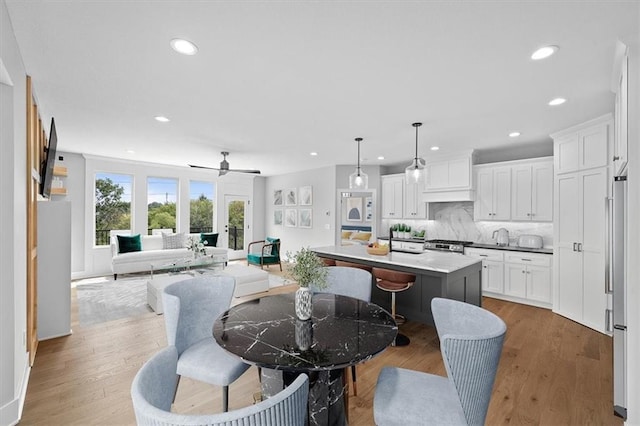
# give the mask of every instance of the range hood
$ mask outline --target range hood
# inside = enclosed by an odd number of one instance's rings
[[[422,202],[448,202],[471,201],[475,201],[475,191],[467,189],[459,190],[447,189],[449,190],[437,191],[426,191],[422,193]]]

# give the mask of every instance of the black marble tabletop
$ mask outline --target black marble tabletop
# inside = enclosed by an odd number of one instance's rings
[[[247,362],[261,367],[296,372],[318,371],[339,369],[368,360],[391,344],[397,333],[397,325],[389,313],[377,305],[349,297],[323,293],[313,294],[313,317],[305,322],[296,318],[294,306],[294,293],[263,297],[236,305],[216,320],[213,327],[214,338],[224,348]]]

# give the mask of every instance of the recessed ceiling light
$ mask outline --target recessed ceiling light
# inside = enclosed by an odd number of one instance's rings
[[[169,118],[162,116],[157,116],[155,117],[154,117],[156,121],[166,123],[164,122],[169,122],[170,120]]]
[[[135,151],[133,149],[129,149],[125,151],[129,154],[135,154]]]
[[[177,52],[186,55],[195,55],[198,50],[197,46],[193,43],[187,40],[181,39],[176,38],[171,40],[170,43],[171,47]]]
[[[538,60],[546,58],[552,55],[558,51],[558,46],[551,45],[549,46],[545,46],[537,50],[531,55],[531,59],[536,60]]]
[[[511,132],[510,134],[509,132],[509,137],[514,138],[520,136],[520,132]]]
[[[379,160],[383,160],[386,158],[383,156],[378,156],[377,159]]]
[[[319,154],[316,152],[311,152],[310,155],[312,156],[316,156]]]
[[[554,106],[560,105],[566,102],[566,99],[562,98],[554,98],[556,99],[552,99],[547,105]]]
[[[433,146],[430,148],[432,151],[436,151],[439,150],[439,147],[437,146]]]

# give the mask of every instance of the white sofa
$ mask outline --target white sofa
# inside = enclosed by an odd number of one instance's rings
[[[123,253],[119,253],[117,235],[114,233],[111,237],[112,271],[116,280],[118,274],[138,272],[150,271],[152,264],[167,262],[167,263],[193,257],[193,252],[187,248],[167,249],[163,249],[163,238],[161,234],[155,235],[141,235],[141,251]],[[227,249],[218,247],[205,247],[207,255],[219,256],[221,261],[228,262],[228,253]],[[195,237],[199,240],[201,234],[187,234],[187,237]]]

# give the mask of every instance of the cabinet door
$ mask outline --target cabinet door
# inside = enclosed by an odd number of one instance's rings
[[[504,263],[499,261],[483,260],[482,283],[483,290],[494,293],[502,294],[504,291]]]
[[[531,194],[531,219],[535,221],[553,221],[553,162],[532,165]]]
[[[440,162],[430,163],[426,165],[426,171],[427,175],[426,182],[426,190],[439,190],[444,189],[449,187],[449,161],[442,161]]]
[[[475,220],[491,220],[493,212],[493,169],[482,169],[477,172],[477,180],[476,200],[474,204],[474,216]]]
[[[578,160],[579,156],[578,141],[578,134],[573,134],[557,140],[554,149],[554,158],[556,166],[556,173],[562,173],[576,171],[579,169],[579,164]]]
[[[512,170],[512,183],[511,206],[512,204],[511,217],[512,220],[531,220],[532,206],[532,165],[523,165],[521,166],[514,166]]]
[[[620,175],[623,171],[627,164],[628,144],[628,79],[627,75],[628,71],[628,57],[626,54],[622,59],[620,76],[616,95],[615,116],[615,132],[614,155],[613,159],[614,163],[614,175]]]
[[[511,167],[502,167],[494,169],[493,186],[493,211],[492,220],[509,220],[511,217]]]
[[[525,265],[517,264],[505,263],[505,271],[504,294],[524,298],[526,297],[526,291],[527,271]]]
[[[421,199],[421,195],[423,188],[423,184],[409,183],[408,185],[405,181],[404,188],[404,203],[403,214],[405,218],[412,219],[426,219],[426,204]]]
[[[527,299],[547,303],[551,303],[551,288],[552,278],[551,269],[547,267],[533,266],[528,266],[526,271],[527,281],[526,295]]]
[[[608,125],[604,124],[580,131],[578,135],[579,139],[579,166],[581,170],[590,168],[607,166],[609,158],[608,153]]]
[[[384,177],[381,179],[382,183],[382,216],[386,218],[402,218],[403,198],[403,176],[392,176],[390,177]]]

